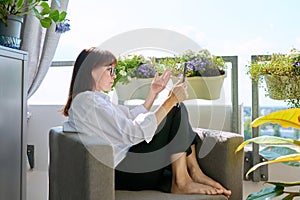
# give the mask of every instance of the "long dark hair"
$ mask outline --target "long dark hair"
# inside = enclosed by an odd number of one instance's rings
[[[68,117],[68,111],[71,105],[72,101],[75,97],[79,93],[87,91],[91,91],[95,85],[92,75],[92,69],[99,66],[111,66],[109,65],[117,66],[117,60],[115,56],[110,52],[106,50],[102,50],[96,47],[93,47],[88,49],[84,49],[78,56],[74,64],[74,66],[70,85],[68,99],[66,104],[63,109],[63,115]]]

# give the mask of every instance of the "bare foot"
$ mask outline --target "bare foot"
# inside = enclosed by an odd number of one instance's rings
[[[192,180],[198,183],[210,186],[217,189],[218,194],[223,194],[228,197],[231,195],[231,190],[228,190],[222,186],[222,185],[206,175],[201,171],[197,171],[199,172],[190,172],[190,177],[191,175]]]
[[[195,182],[190,178],[189,179],[182,181],[175,181],[173,178],[172,183],[171,193],[180,194],[202,194],[213,195],[218,194],[217,190],[214,188],[210,186],[203,184]]]

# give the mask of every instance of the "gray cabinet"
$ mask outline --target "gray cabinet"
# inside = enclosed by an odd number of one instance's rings
[[[26,93],[27,81],[26,83],[27,75],[27,53],[22,51],[12,49],[0,46],[0,200],[25,200],[26,196],[26,148],[27,144],[26,125]]]

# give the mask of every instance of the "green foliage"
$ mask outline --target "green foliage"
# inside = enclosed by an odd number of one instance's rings
[[[238,152],[251,142],[259,144],[264,144],[273,145],[267,147],[260,151],[260,154],[268,160],[257,164],[250,169],[245,176],[257,169],[261,166],[276,163],[283,163],[290,166],[296,167],[300,167],[300,141],[287,138],[278,137],[274,136],[260,136],[258,137],[249,139],[243,142],[235,151]],[[300,190],[297,192],[288,191],[287,187],[300,186],[300,182],[265,182],[274,186],[265,188],[256,193],[250,194],[247,198],[247,200],[260,199],[262,200],[269,199],[286,194],[286,196],[282,199],[290,200],[296,197],[300,196]],[[300,117],[299,108],[292,109],[288,109],[274,112],[262,117],[258,118],[251,123],[251,126],[256,127],[263,124],[271,122],[283,126],[289,125],[287,126],[293,125],[292,127],[300,129],[299,127],[300,123]]]
[[[246,66],[247,70],[247,74],[249,74],[252,80],[257,81],[260,85],[265,79],[267,83],[267,88],[264,88],[266,92],[266,96],[268,96],[274,99],[283,100],[288,103],[291,107],[300,107],[300,54],[299,50],[293,48],[289,54],[274,53],[269,56],[263,56],[259,57],[249,65]]]
[[[181,75],[183,71],[183,66],[181,62],[180,57],[179,57],[175,55],[174,57],[166,57],[158,59],[158,63],[172,70],[172,75],[177,77]]]
[[[299,153],[295,150],[291,148],[284,146],[269,146],[267,147],[266,147],[259,152],[263,157],[269,160],[274,160],[282,156],[293,154],[295,154]],[[284,164],[291,166],[295,166],[299,167],[300,166],[300,162],[284,162]]]
[[[130,80],[134,70],[139,66],[145,62],[145,58],[143,56],[139,55],[126,55],[128,56],[119,57],[118,61],[118,65],[116,67],[116,78],[115,78],[113,87],[115,86],[117,82],[128,83]]]
[[[174,76],[178,76],[182,74],[184,66],[185,63],[187,67],[186,74],[187,77],[198,76],[217,76],[225,74],[225,71],[227,67],[224,61],[221,57],[218,57],[213,55],[206,49],[202,49],[197,52],[191,51],[193,50],[188,50],[184,52],[181,54],[176,55],[173,57],[166,57],[159,60],[160,63],[165,65],[167,67],[172,70]]]
[[[160,74],[167,68],[172,70],[172,75],[177,77],[182,74],[183,70],[184,63],[187,63],[196,58],[201,61],[192,63],[201,64],[205,63],[207,65],[201,65],[201,69],[205,67],[205,73],[201,74],[190,68],[187,69],[187,76],[193,76],[197,75],[208,76],[218,76],[224,74],[226,67],[225,63],[221,57],[212,56],[208,51],[204,49],[196,53],[192,51],[188,50],[182,54],[175,55],[172,57],[165,57],[161,58],[149,57],[146,58],[141,55],[129,55],[123,56],[118,58],[118,64],[116,68],[116,76],[113,87],[119,82],[127,84],[132,78],[136,77],[141,78],[138,74],[145,73],[146,70],[151,71],[151,68],[156,72]],[[141,65],[144,65],[142,70]],[[137,73],[138,69],[140,71]]]
[[[65,20],[66,16],[67,13],[65,11],[59,12],[59,11],[55,9],[51,9],[50,5],[45,1],[41,0],[27,0],[29,1],[23,0],[0,0],[0,18],[3,23],[7,26],[7,21],[8,15],[10,15],[23,16],[28,14],[32,14],[37,18],[39,19],[41,26],[45,28],[49,28],[50,27],[52,23],[57,23],[62,22]],[[60,3],[60,1],[56,0],[56,2],[59,7]]]
[[[284,187],[280,186],[271,186],[273,187],[269,187],[265,188],[258,192],[252,194],[247,197],[247,200],[264,200],[273,198],[279,196],[283,194]]]

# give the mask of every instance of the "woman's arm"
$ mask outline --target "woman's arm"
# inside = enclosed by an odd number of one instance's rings
[[[154,113],[156,117],[157,121],[157,124],[160,124],[161,122],[166,116],[171,109],[178,103],[184,101],[188,97],[186,89],[187,89],[187,85],[186,82],[182,83],[178,82],[173,88],[170,92],[168,98],[164,101],[162,105],[157,108]]]
[[[159,93],[163,90],[164,90],[166,86],[170,79],[171,73],[172,72],[168,69],[167,68],[161,76],[158,76],[157,72],[156,74],[151,85],[150,91],[143,105],[149,112],[151,108],[154,102],[154,101]]]

